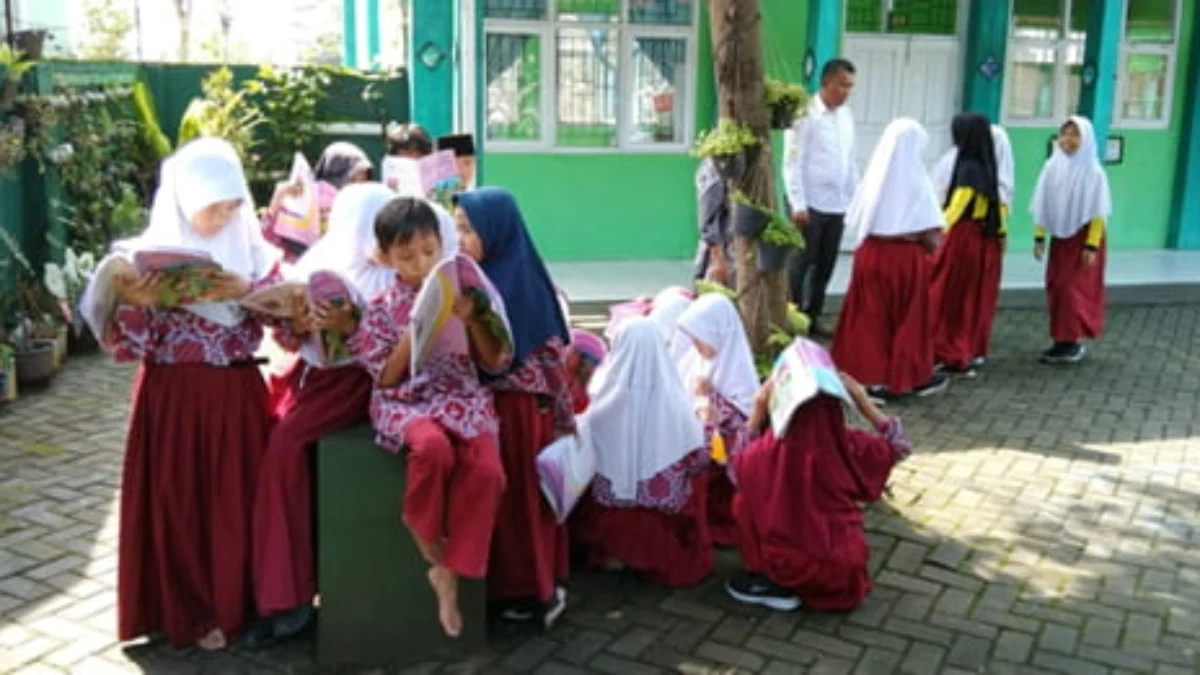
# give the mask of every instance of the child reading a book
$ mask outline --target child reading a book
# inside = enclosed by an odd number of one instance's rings
[[[677,330],[691,341],[691,347],[685,356],[682,370],[684,387],[695,396],[697,413],[705,424],[709,447],[718,455],[734,456],[749,438],[746,425],[759,382],[747,336],[738,312],[732,301],[720,294],[712,293],[699,297],[680,317]],[[722,546],[736,546],[738,531],[731,512],[733,489],[723,465],[725,458],[718,456],[709,471],[708,518],[714,542]]]
[[[591,498],[585,501],[572,520],[572,537],[590,565],[633,569],[655,582],[674,587],[698,584],[712,572],[714,557],[705,511],[709,459],[703,427],[692,409],[690,393],[685,390],[654,321],[638,316],[627,321],[616,334],[604,381],[592,389],[593,401],[587,412],[578,418],[580,440],[595,456],[597,473],[591,486]]]
[[[597,368],[604,362],[607,355],[607,349],[602,339],[586,330],[572,328],[570,345],[565,357],[565,366],[571,378],[570,389],[574,413],[578,415],[586,410],[589,404],[588,386]]]
[[[398,125],[389,132],[387,138],[387,155],[415,159],[420,159],[432,153],[434,148],[431,138],[426,130],[418,124],[412,123],[406,123]]]
[[[802,602],[817,611],[849,611],[858,607],[871,590],[863,512],[859,504],[879,500],[893,467],[912,452],[899,418],[883,416],[859,383],[843,373],[844,387],[860,412],[874,427],[879,435],[847,428],[842,399],[821,392],[794,410],[781,438],[768,429],[729,461],[737,487],[734,510],[739,528],[742,572],[726,584],[727,591],[735,600],[783,611],[795,610]],[[750,425],[757,434],[767,429],[772,385],[769,381],[757,395]]]
[[[293,317],[275,330],[275,338],[287,349],[301,356],[285,375],[271,379],[271,398],[278,421],[272,430],[258,478],[254,504],[254,568],[255,596],[260,616],[265,617],[251,634],[258,645],[298,633],[312,619],[315,590],[312,508],[309,463],[310,452],[321,437],[367,418],[373,380],[364,370],[352,361],[331,362],[313,337],[307,293],[298,291],[293,298]],[[376,260],[374,226],[377,214],[396,195],[378,182],[345,186],[333,204],[328,232],[299,260],[287,277],[305,286],[313,272],[336,272],[356,297],[370,299],[388,290],[395,278],[395,271]]]
[[[274,250],[262,238],[238,155],[226,141],[205,137],[185,145],[164,161],[148,227],[137,239],[124,241],[102,266],[130,270],[109,275],[97,273],[80,306],[96,337],[120,361],[138,361],[123,471],[118,566],[118,638],[124,640],[161,633],[174,645],[220,649],[242,629],[250,599],[251,550],[250,525],[254,482],[270,429],[266,388],[254,357],[263,333],[259,321],[240,310],[236,301],[255,285],[276,281]],[[159,267],[137,275],[121,256],[151,251],[179,261],[205,256],[215,265],[191,278],[188,268]],[[185,292],[180,305],[175,285],[192,281],[198,293]]]
[[[1031,207],[1036,225],[1034,256],[1040,261],[1045,253],[1047,232],[1050,238],[1045,284],[1053,346],[1041,354],[1041,361],[1048,363],[1078,363],[1086,352],[1081,340],[1098,338],[1103,331],[1105,306],[1105,223],[1111,212],[1111,197],[1107,177],[1099,160],[1094,132],[1090,121],[1081,116],[1073,116],[1061,127],[1057,145],[1039,177]]]
[[[506,307],[512,308],[514,350],[512,367],[501,377],[489,379],[500,420],[500,450],[509,487],[502,499],[488,576],[488,592],[506,619],[527,621],[539,616],[548,627],[565,609],[565,592],[555,584],[567,577],[568,554],[565,528],[557,524],[553,512],[542,497],[535,459],[538,453],[556,439],[575,430],[569,380],[562,357],[570,337],[556,298],[555,287],[531,239],[515,199],[506,191],[496,188],[483,188],[458,195],[455,214],[460,230],[460,249],[477,261],[502,295]]]
[[[411,372],[413,341],[412,313],[420,286],[444,257],[436,211],[422,199],[398,197],[387,202],[373,224],[378,247],[395,276],[390,286],[372,301],[360,319],[349,303],[338,307],[326,304],[314,308],[314,327],[349,334],[348,347],[375,381],[369,409],[379,444],[391,452],[408,451],[407,487],[403,500],[403,520],[430,566],[428,576],[439,603],[439,620],[446,635],[457,638],[462,632],[462,618],[457,599],[458,577],[481,578],[487,573],[489,552],[500,496],[506,485],[497,442],[498,423],[490,392],[479,382],[476,365],[488,372],[503,372],[510,360],[504,341],[477,314],[471,293],[464,293],[454,301],[455,318],[443,328],[418,372]]]
[[[471,189],[475,188],[476,170],[476,152],[473,134],[454,134],[437,138],[437,150],[452,150],[455,156],[464,189]]]
[[[986,360],[1000,288],[1006,233],[1000,198],[999,176],[991,127],[987,117],[976,113],[963,113],[954,118],[951,128],[957,153],[943,209],[947,232],[935,258],[930,285],[930,301],[936,362],[952,373],[971,377]]]
[[[845,224],[856,244],[850,285],[835,334],[832,351],[838,366],[867,384],[874,395],[890,398],[912,394],[920,396],[935,394],[947,387],[948,375],[934,372],[934,353],[928,306],[931,269],[929,254],[936,248],[937,238],[945,221],[933,187],[925,175],[922,154],[928,136],[921,124],[910,118],[898,118],[889,124],[876,147],[846,215]]]

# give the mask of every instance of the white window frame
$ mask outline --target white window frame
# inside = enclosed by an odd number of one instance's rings
[[[1113,128],[1160,130],[1170,127],[1173,116],[1174,95],[1176,86],[1176,69],[1178,61],[1178,49],[1181,38],[1182,5],[1180,0],[1175,0],[1175,10],[1173,20],[1173,35],[1171,43],[1131,43],[1126,40],[1128,9],[1129,0],[1125,0],[1122,7],[1122,19],[1121,46],[1119,51],[1118,78],[1113,107]],[[1123,104],[1129,79],[1126,69],[1127,57],[1132,54],[1142,54],[1163,55],[1167,57],[1166,85],[1163,103],[1163,118],[1156,120],[1148,120],[1137,118],[1127,118],[1123,116]]]
[[[690,151],[695,133],[697,69],[700,1],[693,2],[692,22],[688,25],[637,24],[628,21],[631,0],[621,0],[621,15],[616,22],[585,22],[565,21],[557,18],[557,0],[547,0],[546,19],[532,20],[484,18],[483,40],[486,52],[487,36],[493,34],[511,34],[537,36],[541,41],[540,114],[540,139],[532,141],[486,139],[488,152],[556,154],[685,154]],[[610,147],[580,147],[560,146],[556,145],[558,116],[558,52],[557,35],[559,30],[571,28],[617,31],[618,38],[617,145]],[[633,107],[628,104],[634,81],[632,65],[636,38],[682,39],[686,41],[683,68],[683,117],[682,142],[662,143],[635,143],[632,139],[632,131],[635,125]],[[488,111],[486,61],[479,66],[485,117]],[[486,135],[487,119],[482,123]]]
[[[1069,65],[1066,54],[1072,45],[1079,44],[1080,49],[1086,49],[1086,36],[1081,44],[1070,37],[1071,29],[1070,25],[1071,9],[1075,0],[1064,0],[1063,13],[1061,17],[1063,33],[1056,39],[1021,38],[1014,36],[1015,18],[1015,0],[1009,0],[1008,44],[1003,75],[1004,79],[1002,113],[1002,123],[1006,126],[1025,128],[1056,127],[1074,111],[1077,102],[1069,102]],[[1016,80],[1012,76],[1015,53],[1020,46],[1028,46],[1053,49],[1055,54],[1053,65],[1053,105],[1050,117],[1012,117],[1009,110],[1012,90]]]

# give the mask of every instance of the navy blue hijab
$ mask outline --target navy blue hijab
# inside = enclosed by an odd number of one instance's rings
[[[480,266],[501,294],[512,327],[514,346],[513,365],[518,368],[527,355],[544,344],[552,337],[559,337],[565,346],[571,341],[551,278],[529,234],[519,209],[512,195],[502,188],[486,187],[458,194],[455,201],[464,211],[483,245],[484,258]]]

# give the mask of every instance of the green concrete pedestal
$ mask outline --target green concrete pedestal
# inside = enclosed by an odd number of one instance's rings
[[[377,448],[368,425],[333,433],[322,440],[317,453],[318,561],[320,604],[318,627],[318,660],[322,665],[379,664],[403,665],[429,661],[460,661],[486,648],[486,589],[482,581],[461,580],[459,596],[466,630],[458,640],[446,639],[437,620],[437,603],[426,576],[428,567],[400,520],[406,473],[405,459]]]

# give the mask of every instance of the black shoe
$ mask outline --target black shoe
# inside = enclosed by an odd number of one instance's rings
[[[1079,363],[1084,357],[1087,350],[1081,343],[1056,343],[1052,348],[1043,352],[1040,359],[1043,363],[1052,364],[1072,364]]]
[[[774,584],[761,575],[743,572],[726,582],[725,586],[728,594],[734,599],[744,603],[764,606],[779,611],[793,611],[799,608],[801,603],[798,597],[790,591]]]
[[[986,356],[977,356],[969,362],[969,367],[976,369],[982,369],[986,365],[987,361]]]
[[[310,604],[273,614],[255,621],[245,635],[243,639],[244,646],[252,650],[257,650],[266,648],[300,633],[311,623],[315,615],[315,608]]]
[[[545,628],[549,630],[563,613],[567,607],[566,598],[566,589],[560,586],[555,587],[554,595],[547,605],[543,608],[542,621]]]
[[[540,615],[543,610],[542,604],[534,599],[525,599],[521,600],[504,601],[499,609],[499,619],[511,622],[528,622],[532,621]]]
[[[871,385],[864,388],[866,393],[873,403],[878,407],[883,407],[890,400],[894,397],[888,389],[882,385]]]
[[[934,395],[943,392],[948,388],[949,380],[947,373],[936,370],[930,380],[914,389],[913,394],[918,397],[924,397]]]
[[[978,370],[970,364],[964,367],[958,367],[946,365],[941,365],[935,372],[962,378],[974,378],[978,376]]]

